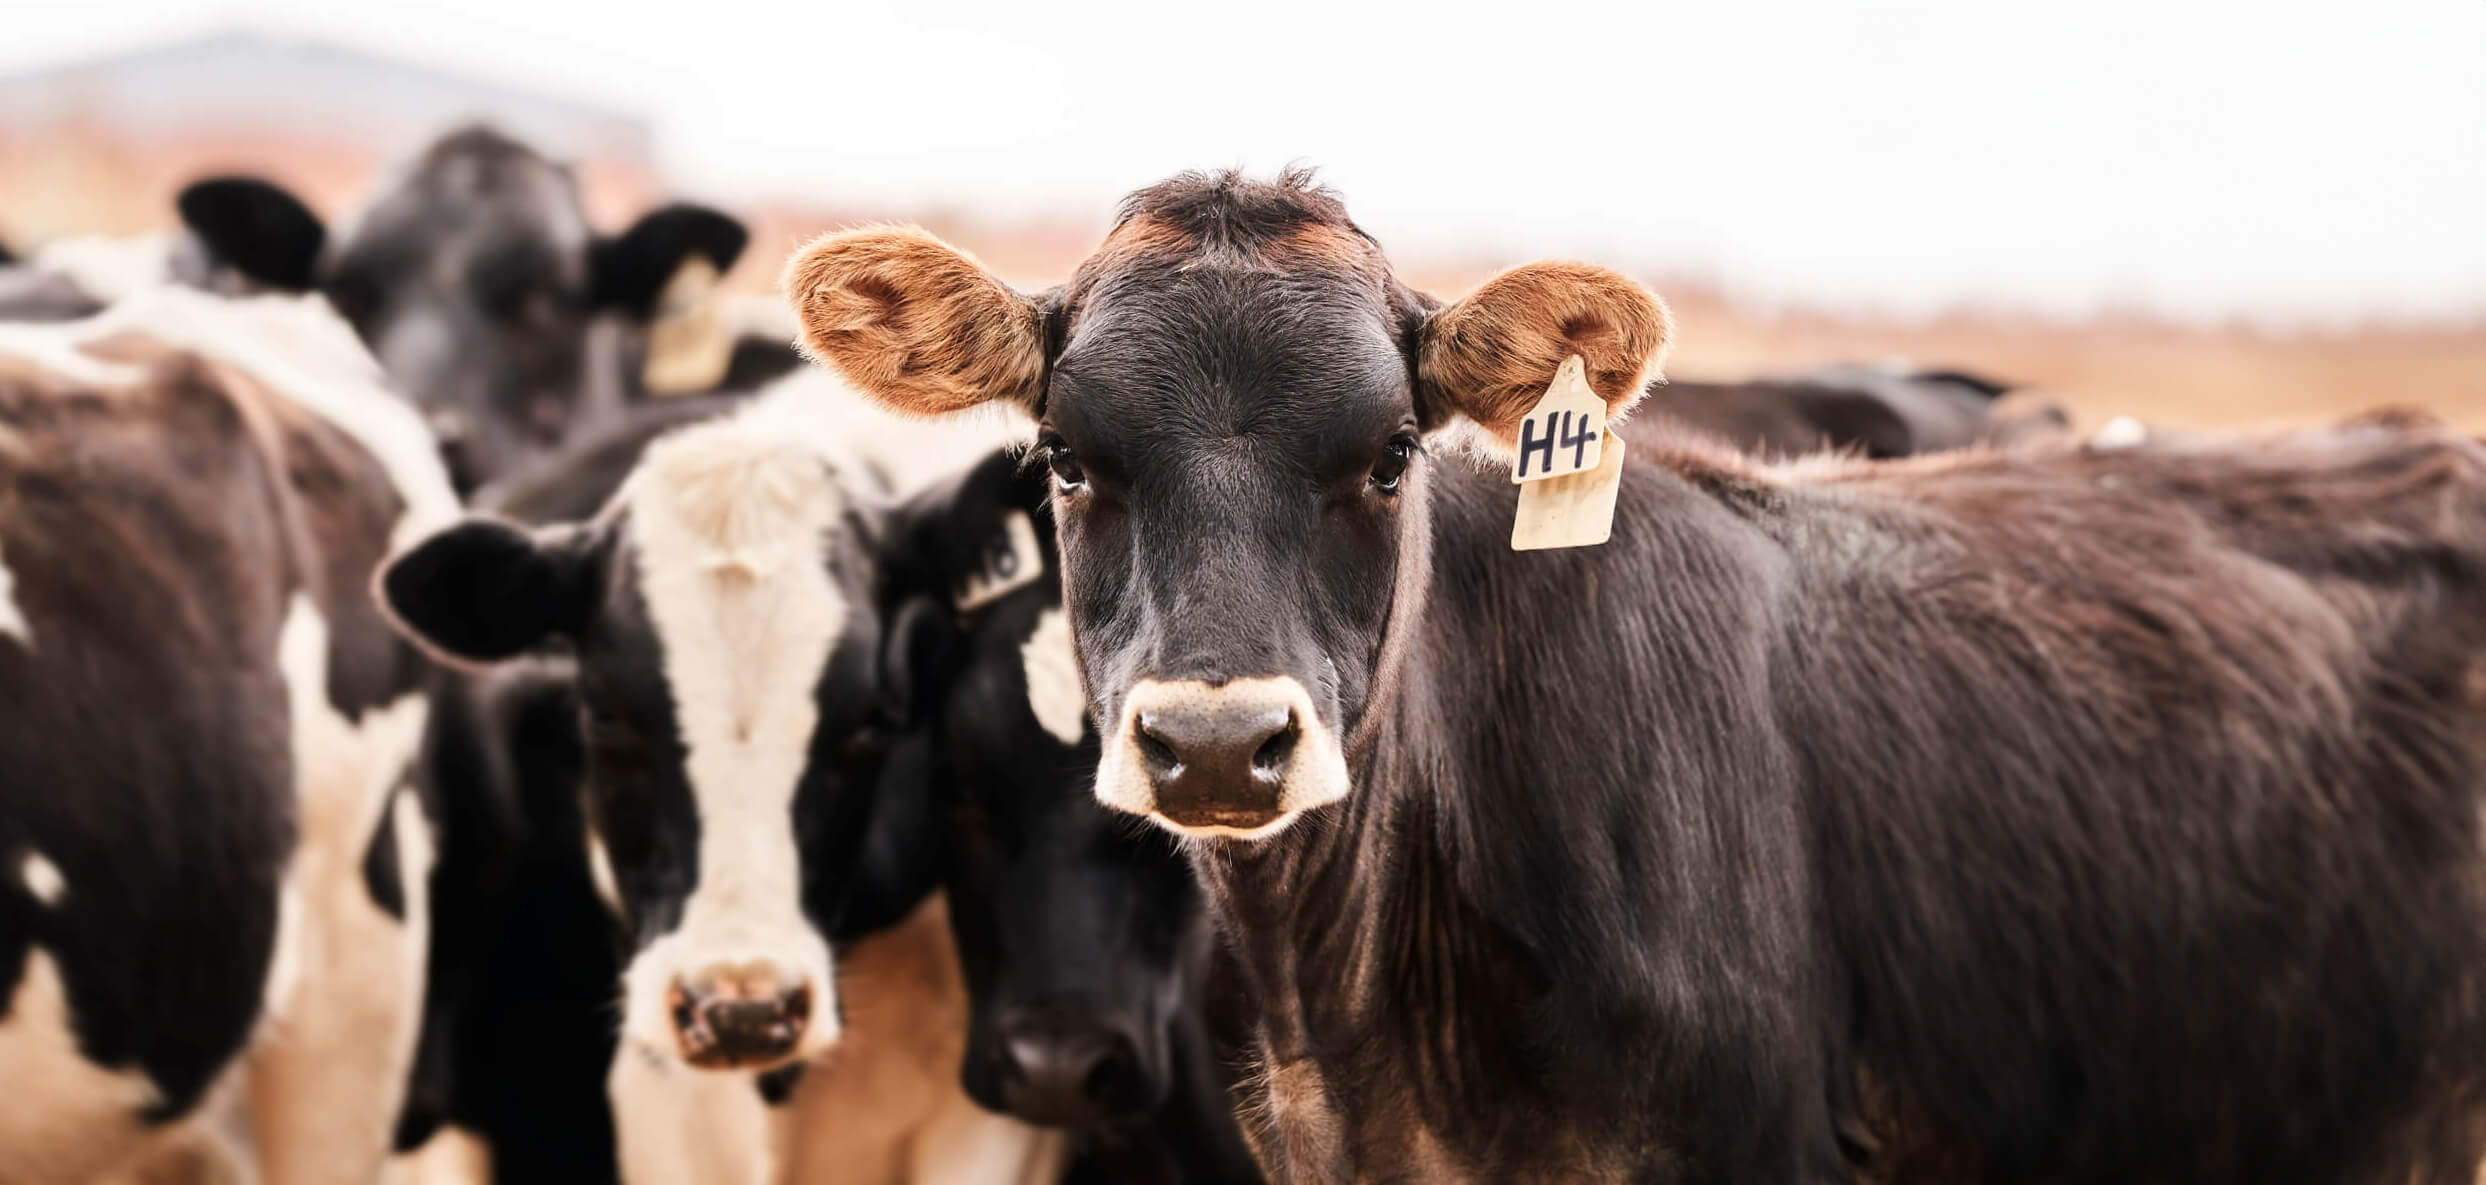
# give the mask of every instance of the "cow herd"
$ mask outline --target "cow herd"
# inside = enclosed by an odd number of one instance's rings
[[[217,177],[182,192],[173,235],[49,244],[0,264],[0,1185],[160,1182],[863,1182],[2474,1182],[2486,1142],[2486,447],[2404,412],[2255,437],[2124,430],[2088,441],[1977,375],[1857,369],[1717,385],[1663,381],[1671,318],[1635,281],[1584,263],[1527,264],[1451,301],[1417,290],[1309,177],[1187,173],[1130,196],[1101,246],[1055,288],[1023,293],[928,233],[885,226],[825,236],[787,261],[781,308],[737,309],[713,290],[749,237],[728,214],[675,204],[600,236],[562,165],[481,127],[433,143],[335,229],[265,179]],[[1510,458],[1524,418],[1571,358],[1628,447],[1603,544],[1515,552]]]

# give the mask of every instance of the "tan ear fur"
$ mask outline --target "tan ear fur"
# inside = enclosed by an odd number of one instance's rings
[[[1672,329],[1670,312],[1659,298],[1640,284],[1607,269],[1572,262],[1538,262],[1504,271],[1461,300],[1436,312],[1427,323],[1419,353],[1418,376],[1423,389],[1443,410],[1463,415],[1506,444],[1512,441],[1521,420],[1543,394],[1561,363],[1574,353],[1582,356],[1589,385],[1607,404],[1609,418],[1625,414],[1661,372]]]
[[[832,367],[872,398],[902,413],[929,416],[958,411],[998,399],[1034,405],[1046,363],[1041,310],[1035,302],[1011,290],[969,256],[917,227],[884,227],[834,233],[815,240],[790,257],[781,285],[800,322],[800,346],[816,361]]]

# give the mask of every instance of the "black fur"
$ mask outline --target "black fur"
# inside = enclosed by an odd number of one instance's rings
[[[316,286],[319,259],[327,238],[325,224],[291,193],[263,179],[252,177],[219,177],[192,183],[180,192],[175,202],[183,222],[215,256],[259,284],[281,291],[304,292]]]
[[[1060,589],[1043,478],[1004,452],[909,502],[886,555],[883,599],[906,607],[892,612],[894,661],[926,694],[921,704],[936,814],[942,819],[951,922],[971,998],[969,1046],[963,1076],[969,1094],[988,1109],[1010,1112],[1014,1088],[1009,1041],[1015,1027],[1128,1042],[1131,1060],[1097,1086],[1096,1115],[1078,1128],[1071,1179],[1125,1182],[1246,1182],[1260,1179],[1233,1118],[1227,1091],[1229,1054],[1212,1042],[1204,1007],[1212,950],[1208,919],[1186,864],[1168,838],[1103,809],[1088,794],[1097,754],[1094,730],[1069,746],[1044,729],[1030,709],[1021,651],[1041,614],[1060,608]],[[1003,520],[1013,512],[1031,516],[1046,566],[1036,581],[963,614],[952,607],[969,582],[1009,548]],[[1032,1122],[1060,1122],[1058,1114],[1021,1114]]]

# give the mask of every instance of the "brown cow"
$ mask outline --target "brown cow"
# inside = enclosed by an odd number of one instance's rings
[[[1774,469],[1697,447],[1630,449],[1610,541],[1594,548],[1513,554],[1511,483],[1434,450],[1453,427],[1504,446],[1567,356],[1615,411],[1639,396],[1667,345],[1667,315],[1639,284],[1585,264],[1531,264],[1448,304],[1407,288],[1334,197],[1293,176],[1272,183],[1189,174],[1132,196],[1107,244],[1060,289],[1025,297],[920,231],[868,230],[823,240],[788,269],[809,347],[880,400],[922,414],[1005,400],[1039,417],[1059,532],[1066,609],[1103,750],[1098,797],[1184,836],[1257,1006],[1263,1072],[1248,1119],[1278,1181],[1828,1181],[1854,1172],[2008,1182],[2469,1182],[2486,1135],[2486,871],[2478,860],[2486,738],[2486,449],[2430,425],[2387,419],[2274,438],[2094,453],[2068,445],[1870,466],[1839,460]]]

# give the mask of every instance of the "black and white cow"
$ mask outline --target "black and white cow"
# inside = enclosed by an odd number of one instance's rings
[[[1061,288],[1023,296],[924,233],[883,228],[824,239],[789,268],[809,347],[875,397],[921,415],[1005,399],[1041,419],[1038,453],[1052,475],[1068,624],[1102,745],[1098,798],[1184,837],[1253,1005],[1259,1064],[1245,1116],[1265,1168],[1280,1182],[1520,1181],[2471,1182],[2486,1146],[2486,875],[2486,448],[2407,415],[2270,438],[1964,453],[1878,465],[1834,458],[1769,468],[1692,441],[1613,455],[1611,536],[1597,546],[1515,553],[1511,471],[1481,472],[1434,446],[1464,429],[1509,448],[1568,358],[1611,412],[1638,400],[1672,332],[1662,304],[1626,277],[1578,263],[1530,264],[1449,303],[1410,290],[1335,197],[1300,176],[1261,181],[1190,173],[1132,196],[1104,245]]]
[[[258,1178],[272,1182],[368,1181],[379,1171],[415,1039],[427,922],[431,824],[407,777],[425,717],[420,656],[390,631],[367,589],[389,548],[454,516],[454,498],[419,419],[381,386],[378,369],[348,329],[316,302],[287,298],[236,300],[172,287],[133,295],[99,316],[57,325],[0,325],[0,896],[0,1076],[12,1093],[0,1112],[0,1181],[80,1182],[177,1158],[200,1173],[233,1159],[232,1126],[246,1126]]]
[[[451,132],[417,154],[362,210],[333,232],[293,195],[263,178],[229,177],[198,181],[178,196],[187,235],[216,267],[269,290],[324,294],[370,345],[397,388],[420,404],[449,458],[454,479],[463,492],[549,454],[574,433],[600,425],[647,392],[649,352],[670,288],[691,264],[707,277],[731,269],[749,238],[740,221],[704,206],[677,204],[651,211],[618,236],[599,235],[588,225],[571,171],[523,143],[480,125]],[[723,326],[707,325],[714,361],[690,383],[693,389],[750,389],[796,365],[780,334],[734,339]]]
[[[1212,1038],[1207,1000],[1214,934],[1187,865],[1172,841],[1096,804],[1091,789],[1098,752],[1062,611],[1045,477],[1005,451],[910,501],[885,553],[887,595],[903,606],[889,615],[911,626],[892,641],[921,699],[916,712],[935,763],[929,776],[946,855],[949,913],[973,1007],[962,1077],[969,1095],[988,1108],[1075,1133],[1071,1179],[1124,1182],[1246,1182],[1260,1179],[1232,1116],[1226,1059]]]
[[[844,1024],[831,950],[851,929],[886,923],[909,903],[855,900],[869,862],[880,782],[909,696],[902,671],[885,670],[876,554],[887,525],[886,488],[911,488],[991,447],[1000,435],[915,427],[869,411],[838,384],[801,374],[772,396],[649,442],[617,494],[589,519],[533,528],[481,517],[427,540],[390,565],[382,588],[407,632],[466,664],[552,654],[569,664],[583,726],[591,874],[608,888],[628,933],[612,1091],[625,1180],[742,1180],[768,1157],[732,1133],[764,1130],[757,1080],[816,1061],[839,1041]],[[844,399],[859,423],[839,423],[829,406]],[[862,457],[859,421],[870,423],[872,460]]]

